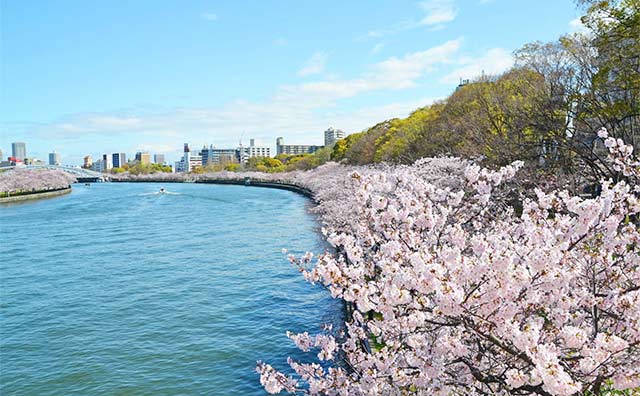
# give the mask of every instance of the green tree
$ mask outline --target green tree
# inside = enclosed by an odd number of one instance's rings
[[[517,66],[538,72],[544,79],[549,103],[541,103],[533,112],[538,123],[547,125],[561,113],[565,120],[565,128],[558,129],[551,140],[558,150],[558,160],[565,170],[574,174],[587,173],[590,178],[621,177],[609,167],[604,160],[606,153],[595,137],[595,132],[602,127],[606,127],[610,135],[625,140],[639,150],[640,102],[640,0],[590,1],[584,0],[577,3],[585,7],[586,13],[581,19],[590,33],[564,36],[554,43],[534,43],[526,45],[516,53]]]
[[[268,172],[270,173],[283,171],[285,168],[283,164],[279,159],[267,157],[252,157],[247,160],[246,169],[249,170],[254,170],[262,172]]]
[[[236,163],[229,163],[224,166],[224,170],[228,171],[237,172],[242,170],[242,168],[240,164]]]

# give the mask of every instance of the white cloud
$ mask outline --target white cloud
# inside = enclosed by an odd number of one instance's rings
[[[454,20],[457,14],[457,8],[455,5],[453,0],[428,0],[419,4],[425,13],[425,16],[420,20],[419,25],[424,25],[429,26],[438,25],[450,22]]]
[[[181,109],[177,108],[138,116],[138,121],[134,127],[126,127],[128,117],[109,114],[78,114],[67,118],[63,121],[30,129],[35,137],[44,137],[48,139],[73,140],[75,146],[87,147],[79,152],[64,156],[79,161],[83,155],[124,151],[131,154],[139,150],[147,150],[154,153],[166,153],[169,161],[177,158],[184,142],[189,142],[194,149],[206,144],[213,144],[219,147],[234,147],[243,133],[245,139],[254,138],[270,146],[274,145],[276,136],[284,136],[288,142],[304,144],[322,144],[322,130],[333,125],[351,133],[363,130],[385,119],[407,116],[411,111],[434,102],[430,97],[376,106],[366,106],[344,111],[341,107],[318,110],[313,103],[303,103],[297,106],[290,103],[276,100],[267,103],[235,102],[219,108]],[[69,129],[61,129],[62,122],[75,125],[71,135]],[[112,122],[120,117],[123,122]],[[98,120],[107,121],[103,126]]]
[[[389,28],[381,30],[373,30],[366,33],[355,38],[355,41],[363,41],[397,34],[403,31],[424,27],[428,27],[431,31],[443,29],[446,23],[452,22],[456,18],[458,10],[454,0],[426,0],[418,4],[424,13],[420,20],[409,20],[394,24]]]
[[[513,64],[513,57],[507,50],[500,48],[494,48],[489,50],[482,56],[475,58],[464,58],[459,61],[461,66],[441,78],[439,82],[446,83],[457,83],[461,79],[472,79],[479,76],[483,73],[487,75],[492,75],[501,73],[509,69]]]
[[[297,73],[300,76],[308,76],[321,73],[324,71],[328,56],[325,52],[316,52],[307,60],[305,64]]]
[[[454,61],[454,57],[458,52],[462,42],[461,38],[448,41],[441,45],[426,50],[408,54],[401,58],[393,57],[374,65],[378,79],[392,84],[384,84],[394,88],[405,88],[415,85],[415,80],[424,73],[432,70],[437,65],[450,63]]]
[[[206,144],[233,147],[242,133],[247,138],[254,138],[273,143],[276,136],[283,136],[290,141],[322,143],[322,129],[334,125],[350,132],[359,131],[385,119],[402,116],[419,107],[430,103],[430,99],[415,100],[378,106],[366,106],[344,110],[345,106],[338,106],[341,100],[374,91],[399,90],[417,86],[420,78],[444,65],[458,65],[459,51],[462,40],[456,39],[428,49],[390,58],[371,65],[358,76],[350,79],[332,77],[298,84],[278,87],[271,97],[262,101],[233,101],[221,106],[189,108],[143,107],[110,112],[75,114],[44,124],[30,125],[12,129],[26,133],[34,140],[47,139],[73,143],[73,147],[82,147],[80,154],[104,152],[113,152],[128,148],[121,146],[122,142],[131,147],[144,148],[173,155],[169,148],[180,149],[182,142],[190,142],[196,147]],[[150,147],[146,142],[153,143]]]
[[[570,34],[571,33],[586,33],[588,32],[588,28],[583,24],[580,17],[577,17],[569,22],[568,25]]]
[[[180,137],[185,131],[203,132],[216,131],[232,132],[244,130],[248,132],[264,130],[273,131],[283,129],[295,130],[314,129],[319,125],[317,115],[324,110],[334,108],[338,100],[377,90],[397,90],[416,86],[418,78],[442,65],[455,63],[462,40],[457,38],[426,50],[410,53],[400,57],[392,57],[372,65],[359,77],[351,79],[336,79],[312,81],[295,85],[281,86],[272,97],[263,102],[235,101],[219,107],[203,108],[164,108],[132,109],[109,113],[88,113],[69,116],[48,124],[29,126],[32,130],[57,136],[82,135],[99,135],[146,134],[166,138]]]
[[[217,21],[219,20],[219,16],[217,14],[208,12],[206,13],[201,14],[201,18],[202,18],[208,21]]]
[[[316,103],[326,105],[338,99],[353,97],[365,92],[388,89],[393,90],[410,88],[416,86],[416,80],[425,73],[433,70],[440,65],[453,63],[463,39],[459,39],[451,40],[441,45],[422,51],[411,53],[399,58],[392,57],[372,65],[360,77],[351,79],[337,79],[314,81],[292,86],[283,86],[275,97],[276,99],[299,103],[300,98],[307,100],[313,99]]]

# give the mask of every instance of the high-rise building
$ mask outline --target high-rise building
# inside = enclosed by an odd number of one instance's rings
[[[202,160],[202,166],[213,165],[218,165],[238,162],[238,157],[239,151],[236,149],[221,148],[223,149],[216,148],[211,144],[208,149],[205,145],[200,153]]]
[[[103,172],[109,170],[113,168],[113,164],[111,160],[111,156],[110,156],[107,154],[103,154],[102,157],[101,171]]]
[[[88,155],[83,158],[83,168],[88,169],[92,168],[93,164],[93,161],[91,155]]]
[[[135,156],[135,160],[139,162],[141,164],[150,164],[151,160],[151,158],[150,153],[146,152],[137,152]]]
[[[126,154],[124,153],[113,153],[112,156],[112,164],[114,168],[116,167],[120,168],[124,166],[127,162],[126,161]]]
[[[154,163],[157,164],[161,164],[161,165],[165,164],[165,155],[163,154],[154,154]]]
[[[183,156],[181,160],[175,162],[175,172],[190,172],[196,167],[202,166],[202,156],[198,154],[191,154],[190,149],[188,143],[184,144]]]
[[[15,142],[13,143],[12,144],[12,157],[20,161],[24,161],[27,157],[26,150],[26,144],[22,142]]]
[[[188,170],[189,172],[193,170],[194,168],[198,167],[202,167],[202,157],[199,155],[193,155],[193,154],[189,156],[189,163]]]
[[[213,145],[211,145],[208,149],[206,145],[203,145],[203,146],[200,152],[200,155],[202,159],[202,164],[200,164],[204,167],[210,164],[212,155],[211,151],[213,150]]]
[[[332,127],[329,127],[324,133],[324,144],[325,146],[329,146],[333,144],[339,140],[344,138],[345,134],[343,130],[337,129],[337,130]]]
[[[53,153],[49,153],[49,165],[60,166],[61,164],[61,158],[60,154],[55,151],[51,152]]]
[[[91,170],[98,172],[103,172],[104,170],[104,161],[101,159],[99,159],[94,162],[92,162],[91,166]]]
[[[324,146],[312,145],[285,145],[283,136],[276,139],[276,154],[278,155],[283,154],[290,155],[311,154],[322,148]]]

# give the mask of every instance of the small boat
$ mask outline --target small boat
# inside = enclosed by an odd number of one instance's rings
[[[164,188],[160,188],[159,193],[161,193],[161,194],[166,192]]]
[[[86,183],[83,185],[87,186],[90,186],[90,183]]]

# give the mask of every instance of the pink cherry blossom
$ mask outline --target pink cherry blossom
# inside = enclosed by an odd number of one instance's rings
[[[640,387],[640,235],[637,224],[640,208],[636,184],[640,166],[629,147],[599,131],[611,153],[610,163],[627,178],[616,183],[603,181],[599,196],[586,198],[562,190],[538,189],[520,198],[521,208],[512,207],[515,178],[521,161],[494,171],[451,158],[421,160],[410,166],[374,166],[357,168],[328,164],[312,171],[279,176],[313,191],[326,238],[336,251],[319,254],[314,261],[308,256],[290,258],[308,280],[324,284],[335,298],[342,298],[355,308],[340,337],[301,335],[291,337],[302,350],[319,349],[318,359],[335,363],[326,370],[314,363],[288,362],[305,384],[288,391],[320,395],[378,395],[382,394],[455,395],[580,395],[587,391],[602,395],[605,383],[620,391]],[[280,373],[262,368],[262,375],[273,379]]]

